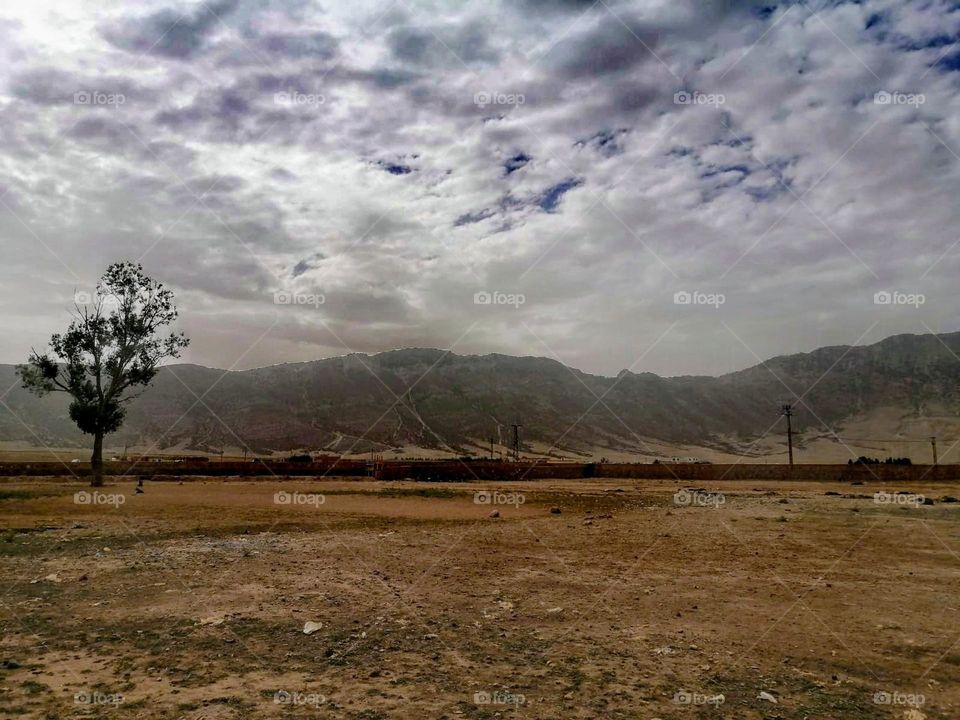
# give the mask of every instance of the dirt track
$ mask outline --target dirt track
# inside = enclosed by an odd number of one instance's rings
[[[645,481],[528,483],[503,485],[291,481],[147,483],[145,495],[135,495],[132,482],[106,487],[94,501],[77,483],[35,481],[0,484],[0,560],[4,584],[1,707],[12,716],[234,719],[284,716],[332,718],[783,718],[960,718],[960,504],[877,504],[872,493],[903,488],[795,483],[724,483],[720,497],[693,493],[673,499],[681,484]],[[524,497],[521,505],[475,503],[475,492],[496,489]],[[927,497],[960,496],[960,486],[909,487]],[[307,620],[323,623],[314,635],[301,632]]]

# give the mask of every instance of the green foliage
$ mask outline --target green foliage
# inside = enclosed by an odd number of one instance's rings
[[[93,302],[76,308],[76,312],[66,331],[52,336],[49,353],[32,353],[27,363],[16,368],[24,387],[39,396],[54,392],[67,392],[72,398],[68,413],[81,431],[101,437],[120,428],[125,415],[124,403],[136,397],[135,388],[147,386],[157,373],[159,364],[164,358],[177,358],[190,341],[181,333],[162,334],[163,329],[176,319],[177,311],[173,304],[173,293],[146,275],[140,265],[121,261],[110,266],[99,281]]]

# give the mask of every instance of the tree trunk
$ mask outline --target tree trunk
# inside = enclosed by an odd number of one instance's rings
[[[103,433],[97,432],[95,436],[93,451],[91,458],[91,468],[92,472],[91,483],[91,487],[102,487],[104,483],[104,475],[102,454],[103,444]]]

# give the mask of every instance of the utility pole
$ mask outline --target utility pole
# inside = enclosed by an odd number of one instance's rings
[[[520,435],[519,430],[522,426],[521,424],[515,423],[512,424],[513,434],[513,442],[514,458],[515,462],[519,462],[520,454]]]
[[[792,406],[788,403],[785,403],[781,409],[781,414],[787,418],[787,428],[788,450],[789,464],[792,468],[794,464],[792,437],[792,421],[791,421],[793,410]]]
[[[938,465],[938,457],[936,440],[936,436],[930,436],[931,443],[933,460],[933,463],[935,466]]]

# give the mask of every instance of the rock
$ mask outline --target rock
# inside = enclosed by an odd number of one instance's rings
[[[561,508],[555,506],[550,508],[550,513],[553,514],[561,514],[562,511]]]
[[[43,579],[50,582],[57,583],[61,583],[62,579],[60,578],[58,573],[53,573],[44,577]]]
[[[200,620],[200,625],[211,626],[218,626],[224,624],[224,618],[219,616],[211,616]]]
[[[944,496],[940,498],[940,502],[943,503],[955,503],[960,502],[956,497],[950,496]]]
[[[771,694],[764,691],[761,691],[758,696],[758,699],[773,703],[778,705],[778,700]]]
[[[562,612],[564,608],[560,607],[553,607],[555,608],[550,608],[546,610],[547,615],[548,614],[557,614]]]
[[[934,500],[931,498],[926,498],[926,496],[923,500],[923,505],[934,505]]]
[[[500,513],[498,510],[494,510],[489,513],[488,517],[493,518],[498,518],[500,517]]]
[[[311,635],[315,633],[321,629],[323,625],[319,622],[307,621],[304,625],[302,632],[306,635]]]
[[[439,635],[432,633],[431,633],[423,635],[424,639],[429,640],[433,640],[438,639]]]

